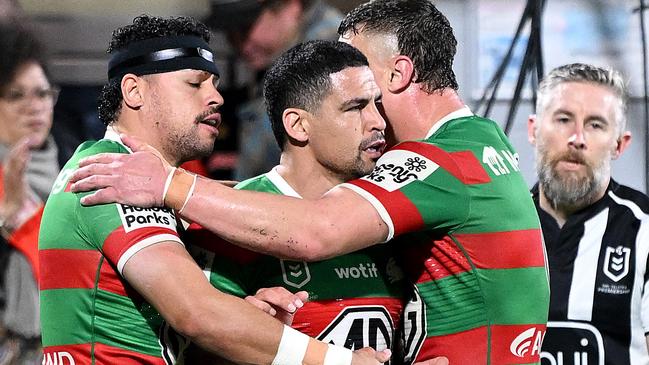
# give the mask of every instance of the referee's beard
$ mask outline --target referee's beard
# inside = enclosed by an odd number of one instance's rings
[[[538,143],[535,155],[537,173],[541,190],[553,209],[573,212],[589,206],[600,198],[607,185],[610,178],[610,170],[611,152],[609,151],[596,165],[592,165],[587,162],[582,153],[574,150],[552,157],[543,143]],[[585,174],[574,172],[562,172],[557,170],[557,164],[562,161],[576,161],[585,166]]]

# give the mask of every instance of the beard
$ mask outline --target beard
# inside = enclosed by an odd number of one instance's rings
[[[593,165],[588,163],[582,153],[574,150],[552,157],[544,145],[539,144],[535,155],[537,173],[541,190],[554,210],[562,210],[575,211],[590,205],[600,198],[601,191],[606,188],[610,175],[610,169],[611,151],[607,152],[600,162]],[[557,164],[562,161],[570,161],[577,162],[585,166],[586,170],[584,175],[574,172],[562,173],[557,170]]]

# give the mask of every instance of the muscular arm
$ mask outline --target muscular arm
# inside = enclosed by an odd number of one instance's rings
[[[281,323],[240,298],[224,294],[213,288],[205,278],[202,272],[183,247],[176,242],[167,241],[149,246],[134,254],[126,263],[123,270],[123,276],[163,317],[175,330],[189,338],[193,342],[206,349],[238,363],[269,364],[275,359],[285,329]],[[354,352],[351,365],[376,364],[387,361],[390,355],[390,351],[376,352],[368,347]],[[302,361],[305,365],[322,363],[325,353],[329,356],[326,344],[310,338],[307,351]]]
[[[385,240],[388,234],[388,228],[372,205],[356,193],[346,188],[336,188],[318,200],[297,199],[285,196],[229,189],[211,180],[199,178],[192,196],[183,210],[182,215],[238,245],[251,250],[283,258],[310,261],[321,260],[357,250]]]
[[[182,246],[175,242],[164,242],[147,247],[140,251],[128,260],[123,269],[123,274],[126,279],[148,302],[152,304],[174,329],[202,347],[234,361],[246,363],[271,363],[277,351],[283,328],[280,322],[239,298],[221,293],[213,288],[206,279],[202,272]],[[160,273],[170,273],[165,276]]]

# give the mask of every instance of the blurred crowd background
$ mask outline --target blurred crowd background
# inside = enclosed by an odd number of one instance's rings
[[[0,20],[10,29],[25,28],[39,44],[35,49],[37,56],[27,58],[26,64],[37,65],[37,71],[14,65],[19,71],[0,83],[0,130],[9,130],[21,116],[30,115],[33,120],[41,120],[45,131],[41,140],[24,142],[25,133],[0,135],[0,149],[5,177],[0,194],[7,206],[12,198],[27,220],[46,198],[47,187],[51,185],[59,163],[66,160],[82,140],[103,138],[104,128],[97,116],[97,97],[105,80],[108,57],[106,51],[112,30],[143,13],[160,16],[181,15],[193,16],[207,23],[213,31],[212,45],[221,74],[220,88],[226,101],[220,135],[212,156],[194,164],[192,168],[214,178],[240,180],[263,173],[277,164],[279,153],[265,114],[260,84],[265,71],[282,51],[305,39],[337,39],[336,31],[343,14],[362,1],[279,0],[0,0]],[[544,5],[540,17],[541,51],[535,62],[542,60],[546,71],[564,63],[581,62],[614,67],[627,77],[631,94],[628,127],[634,135],[632,146],[613,166],[613,174],[618,182],[647,192],[647,147],[642,42],[639,1],[621,0],[440,0],[435,2],[454,27],[460,45],[455,65],[462,98],[474,109],[510,47],[517,27],[530,4]],[[523,62],[530,27],[528,23],[522,30],[520,41],[512,47],[512,61],[503,68],[499,91],[493,96],[493,107],[489,116],[498,121],[506,121],[513,100],[520,103],[512,118],[509,134],[520,155],[520,167],[531,187],[535,180],[533,149],[527,141],[526,117],[533,112],[531,88],[528,82],[517,96],[515,87]],[[2,281],[6,281],[5,266],[23,267],[24,273],[2,292],[4,315],[0,333],[0,363],[37,363],[38,332],[8,323],[18,315],[6,312],[9,304],[28,309],[38,298],[28,260],[10,261],[11,255],[1,255],[5,261],[0,267]],[[41,85],[14,91],[14,85],[24,73],[29,80],[41,80]],[[23,44],[19,39],[6,37],[4,47]],[[28,144],[31,155],[20,149],[20,141]],[[6,293],[13,286],[21,290],[18,294]],[[2,49],[5,59],[14,57],[6,49]],[[30,317],[37,308],[21,314]],[[9,245],[3,244],[1,250],[10,251]],[[4,225],[24,222],[0,222]],[[22,324],[30,321],[20,316]]]

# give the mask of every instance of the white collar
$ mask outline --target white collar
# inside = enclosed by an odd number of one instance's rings
[[[125,147],[128,151],[130,153],[132,153],[132,150],[122,142],[118,132],[111,126],[107,126],[106,131],[104,137],[104,139],[111,140],[120,144]]]
[[[438,130],[446,123],[451,120],[464,117],[469,117],[474,115],[468,106],[465,105],[464,107],[448,114],[436,122],[428,132],[426,135],[425,139],[427,139],[431,136]]]
[[[268,172],[266,176],[280,191],[284,195],[298,198],[302,198],[300,194],[296,192],[284,178],[277,172],[278,166],[276,166]]]

